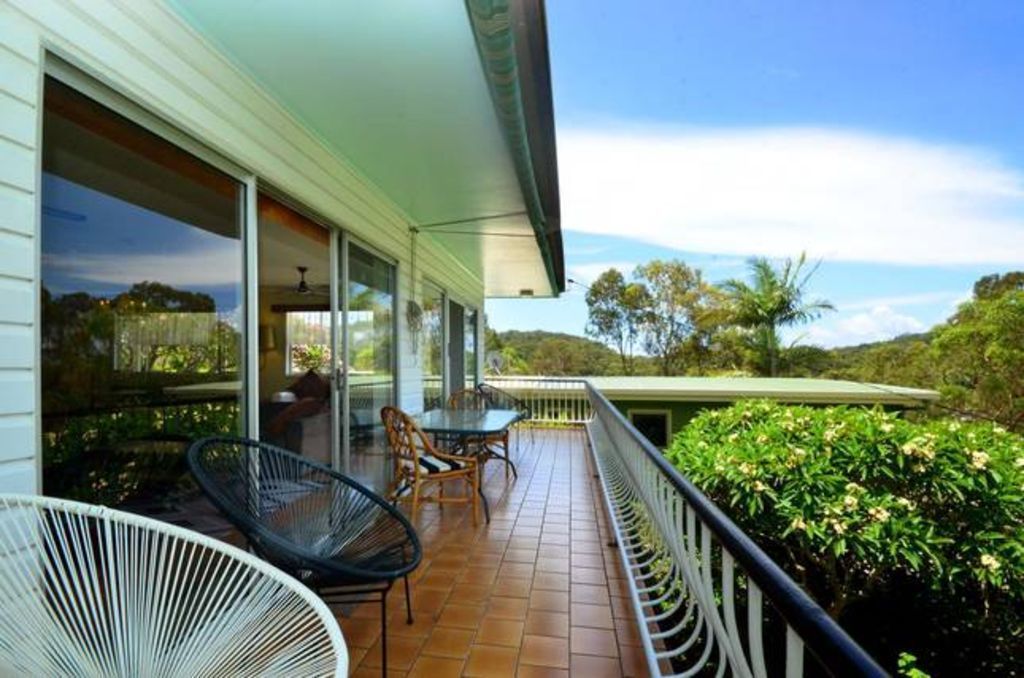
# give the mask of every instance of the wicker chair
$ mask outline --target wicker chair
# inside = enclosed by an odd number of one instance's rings
[[[388,406],[381,409],[381,416],[395,462],[395,484],[391,497],[396,501],[407,499],[411,500],[414,521],[421,501],[436,501],[441,507],[445,503],[471,503],[473,524],[477,525],[480,490],[480,476],[476,458],[449,454],[437,450],[413,419],[399,409]],[[468,496],[445,496],[444,483],[450,480],[461,480],[468,486]],[[425,494],[426,486],[432,483],[439,485],[436,497]]]
[[[298,581],[238,548],[167,523],[98,506],[39,496],[0,495],[0,664],[0,675],[45,676],[219,676],[232,675],[347,676],[348,654],[338,624],[326,605]]]
[[[404,578],[408,623],[413,623],[408,576],[422,560],[422,546],[411,524],[402,514],[381,497],[341,473],[274,446],[242,438],[211,437],[198,441],[189,449],[188,463],[200,487],[247,539],[258,555],[294,576],[321,595],[327,603],[379,601],[381,606],[382,648],[386,673],[386,596],[397,579]]]
[[[509,440],[511,436],[507,428],[503,433],[483,437],[479,439],[467,441],[470,446],[476,444],[480,449],[478,456],[483,462],[493,457],[508,462],[510,451]],[[475,389],[466,389],[453,393],[449,398],[448,405],[450,409],[459,410],[479,410],[494,409],[486,395]],[[505,463],[505,475],[507,480],[511,472],[517,474],[513,465]],[[504,454],[498,452],[499,448]]]

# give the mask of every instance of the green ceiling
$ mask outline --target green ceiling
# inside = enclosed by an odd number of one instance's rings
[[[317,0],[170,0],[182,17],[217,45],[317,135],[381,189],[419,225],[500,214],[523,214],[525,207],[517,177],[488,90],[464,3],[460,2]],[[531,288],[539,295],[551,294],[551,285],[527,216],[426,230],[483,279],[488,296],[516,296],[522,288]],[[482,236],[479,232],[518,234],[522,237]],[[439,230],[469,231],[473,235],[443,233]]]

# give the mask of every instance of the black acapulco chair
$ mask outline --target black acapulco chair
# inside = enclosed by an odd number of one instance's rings
[[[413,622],[408,576],[422,561],[422,546],[412,524],[391,504],[354,480],[323,465],[268,444],[244,438],[208,437],[195,442],[188,451],[188,464],[201,489],[246,538],[258,556],[302,581],[328,603],[381,602],[382,671],[387,674],[386,624],[386,596],[397,579],[404,578],[408,624]]]

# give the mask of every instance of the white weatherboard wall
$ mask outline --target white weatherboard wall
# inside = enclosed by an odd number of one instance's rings
[[[419,360],[410,349],[404,309],[411,292],[409,219],[389,198],[323,144],[282,107],[160,2],[145,0],[84,0],[75,3],[56,0],[0,0],[0,491],[32,492],[41,490],[39,454],[38,334],[40,117],[43,68],[46,53],[54,53],[171,124],[399,263],[399,405],[411,411],[423,407]],[[483,283],[428,236],[419,236],[416,261],[417,278],[425,276],[442,285],[454,300],[483,310]]]

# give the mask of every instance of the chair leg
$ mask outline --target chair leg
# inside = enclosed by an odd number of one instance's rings
[[[439,493],[438,506],[440,511],[443,511],[444,499],[444,495],[445,481],[442,480],[438,483],[439,487]]]
[[[504,433],[503,443],[505,455],[505,471],[506,481],[508,481],[510,473],[510,463],[509,465],[510,458],[509,433],[506,429],[505,435]]]
[[[414,623],[411,607],[411,600],[410,585],[408,579],[408,574],[404,578],[404,582],[405,594],[407,610],[407,623],[411,625]]]
[[[382,663],[382,677],[387,678],[387,648],[386,611],[386,592],[381,594],[381,641]]]
[[[480,492],[480,477],[481,467],[478,466],[476,470],[474,479],[471,483],[472,500],[472,513],[473,525],[475,528],[478,524],[478,515]]]
[[[417,515],[419,500],[420,483],[417,479],[413,486],[412,509],[412,521],[415,525]]]

